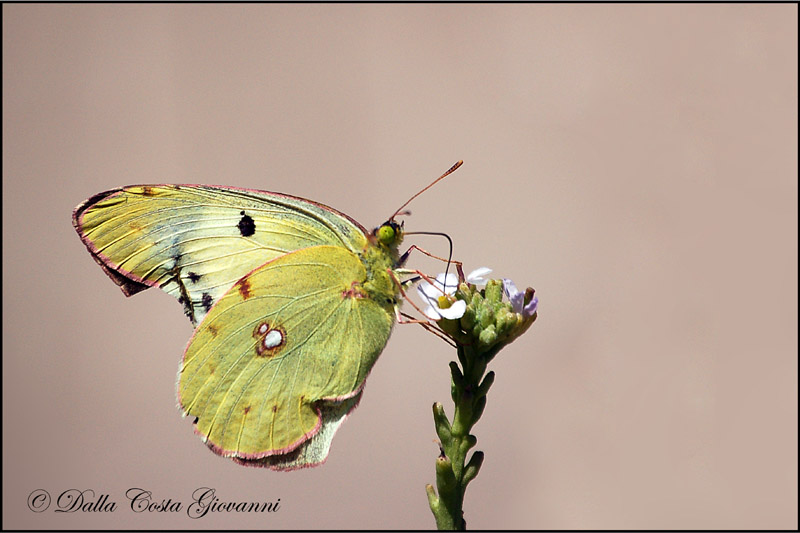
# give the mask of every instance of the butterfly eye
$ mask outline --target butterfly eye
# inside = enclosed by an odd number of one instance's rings
[[[397,233],[394,226],[390,223],[386,223],[378,228],[377,232],[377,236],[381,243],[385,245],[391,245],[395,240],[397,236]]]

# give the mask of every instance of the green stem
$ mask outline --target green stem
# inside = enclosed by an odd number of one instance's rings
[[[451,372],[451,393],[455,406],[452,424],[448,420],[442,405],[437,402],[433,407],[434,418],[437,432],[441,443],[441,453],[436,462],[436,492],[430,484],[426,486],[430,508],[433,512],[438,530],[466,530],[466,523],[463,516],[463,503],[465,491],[468,484],[477,475],[483,460],[483,452],[475,451],[467,462],[468,451],[476,445],[478,439],[469,432],[482,414],[486,403],[486,394],[494,379],[493,371],[483,379],[487,363],[494,354],[480,354],[472,346],[458,346],[458,353],[461,369],[455,361],[450,364]]]

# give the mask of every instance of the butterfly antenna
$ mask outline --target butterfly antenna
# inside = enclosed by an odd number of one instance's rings
[[[456,170],[463,164],[463,160],[459,160],[448,170],[438,178],[421,190],[414,195],[399,208],[388,220],[394,220],[395,217],[400,214],[407,205],[417,197],[450,174]]]

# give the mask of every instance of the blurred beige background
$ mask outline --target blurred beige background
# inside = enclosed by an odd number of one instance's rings
[[[127,299],[93,262],[69,223],[72,207],[94,193],[130,183],[164,182],[225,184],[285,192],[333,205],[370,227],[382,221],[412,194],[462,157],[464,168],[412,203],[406,229],[447,231],[467,269],[487,265],[540,295],[540,317],[532,329],[491,363],[497,375],[484,417],[474,429],[487,460],[467,494],[465,509],[469,528],[797,528],[797,5],[3,5],[3,524],[3,528],[432,528],[423,485],[434,480],[435,440],[430,405],[441,400],[451,413],[447,364],[456,354],[418,327],[398,327],[369,379],[363,402],[335,438],[327,464],[289,474],[241,467],[208,452],[176,409],[175,376],[191,327],[176,301],[155,289]],[[188,502],[194,489],[213,486],[223,501],[280,501],[280,511],[266,515],[218,514],[193,521],[183,513],[132,513],[124,494],[129,487],[147,488],[155,498]],[[91,489],[119,503],[115,513],[32,513],[26,499],[37,488],[56,494],[70,488]],[[434,252],[447,253],[444,241],[422,236],[416,242]],[[438,271],[420,258],[415,266]]]

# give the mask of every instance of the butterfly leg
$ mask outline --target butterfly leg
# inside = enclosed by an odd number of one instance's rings
[[[450,337],[443,333],[441,329],[436,326],[431,324],[429,320],[422,320],[416,319],[412,316],[398,310],[397,314],[398,320],[398,324],[418,324],[431,333],[432,333],[453,347],[457,347],[457,345]],[[406,317],[406,321],[402,319]]]
[[[399,307],[395,307],[395,311],[398,324],[418,324],[428,331],[434,334],[449,344],[455,346],[450,338],[437,324],[433,323],[428,319],[420,320],[400,311]],[[395,283],[404,299],[410,303],[421,315],[425,316],[425,314],[407,295],[402,285],[409,280],[400,283],[395,274],[391,269],[387,269],[391,278]],[[425,274],[417,270],[404,270],[403,273],[414,273],[418,274],[417,279],[423,278],[433,285],[433,281]]]
[[[406,280],[402,282],[398,279],[395,273],[392,269],[386,269],[392,280],[397,286],[399,291],[405,300],[409,302],[419,313],[425,316],[425,313],[409,298],[404,289],[404,283],[412,282],[415,280]],[[428,277],[423,273],[417,270],[404,270],[400,273],[409,274],[413,273],[418,275],[417,279],[423,278],[432,283]],[[398,314],[398,322],[401,322]],[[396,310],[399,314],[399,310],[397,307]]]

